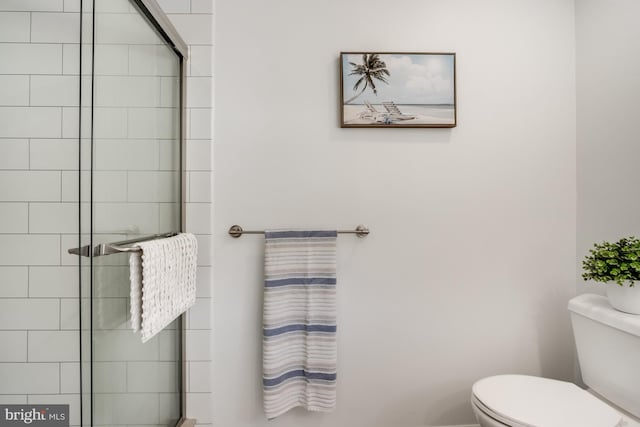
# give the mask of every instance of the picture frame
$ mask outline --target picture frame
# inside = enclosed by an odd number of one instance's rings
[[[454,128],[457,124],[456,83],[456,53],[380,52],[340,52],[340,123],[342,128]]]

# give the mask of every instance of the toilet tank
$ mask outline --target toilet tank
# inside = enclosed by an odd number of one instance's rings
[[[573,329],[580,367],[584,383],[595,392],[635,416],[640,418],[640,316],[620,312],[612,308],[605,297],[592,294],[584,294],[572,299],[569,303]]]

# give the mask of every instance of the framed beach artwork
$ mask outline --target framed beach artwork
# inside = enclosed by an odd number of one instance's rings
[[[451,128],[456,126],[456,110],[455,53],[357,52],[342,52],[340,61],[341,75],[341,127],[346,128],[378,127],[385,128]]]

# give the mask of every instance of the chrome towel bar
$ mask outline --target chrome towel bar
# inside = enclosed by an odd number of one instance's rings
[[[263,234],[266,232],[263,230],[244,230],[241,226],[237,225],[233,225],[228,229],[228,234],[235,238],[239,238],[244,234]],[[368,235],[370,231],[367,226],[362,225],[358,225],[355,230],[338,230],[337,232],[340,234],[355,234],[359,237],[364,237]]]
[[[172,237],[178,235],[178,232],[167,232],[169,233],[158,234],[127,240],[109,243],[104,243],[96,245],[91,254],[89,245],[83,246],[79,248],[74,248],[68,249],[68,253],[71,254],[88,257],[92,256],[94,257],[121,253],[134,252],[138,252],[142,249],[131,245],[137,243],[164,238]]]

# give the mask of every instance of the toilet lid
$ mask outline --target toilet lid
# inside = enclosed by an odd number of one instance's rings
[[[504,423],[517,426],[556,427],[578,426],[583,427],[616,427],[621,423],[622,419],[621,415],[611,407],[584,390],[571,383],[543,378],[520,375],[501,375],[482,379],[475,383],[472,390],[474,400],[478,400],[483,407],[489,410],[489,415]]]

